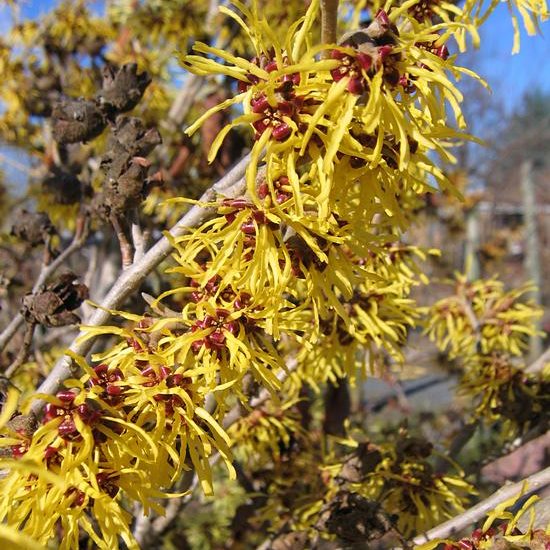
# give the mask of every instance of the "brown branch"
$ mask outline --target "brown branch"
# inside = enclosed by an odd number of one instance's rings
[[[321,0],[321,42],[324,44],[336,44],[337,40],[337,34],[338,8],[339,0]]]
[[[475,420],[462,425],[460,430],[453,439],[448,450],[445,454],[452,458],[455,462],[457,456],[460,452],[468,443],[475,433],[479,425],[479,420]],[[439,473],[446,473],[454,464],[442,456],[436,461],[436,471]]]
[[[464,314],[466,315],[476,336],[476,341],[479,341],[481,337],[481,325],[473,310],[471,305],[465,297],[461,295],[460,300],[460,305],[462,306]]]
[[[246,410],[239,404],[237,404],[226,414],[223,420],[223,425],[224,429],[228,429],[230,426],[243,417]],[[249,406],[252,410],[257,409],[264,405],[272,396],[271,392],[264,387],[259,393],[258,396],[250,400]],[[281,371],[277,374],[277,378],[282,382],[297,369],[297,364],[294,360],[292,364],[288,365],[286,370]],[[213,395],[210,393],[206,400]]]
[[[325,394],[323,398],[324,404],[324,408],[323,431],[325,435],[345,436],[345,424],[351,413],[351,402],[348,379],[343,377],[338,379],[334,382],[329,381],[326,386]]]
[[[504,485],[492,495],[459,515],[414,538],[413,543],[417,545],[439,538],[446,538],[477,522],[483,518],[498,505],[520,493],[523,489],[526,494],[534,494],[550,484],[550,466],[518,482]]]
[[[42,264],[46,266],[50,264],[53,258],[54,254],[52,248],[52,235],[48,235],[45,240],[44,247]]]
[[[28,356],[32,343],[32,341],[36,325],[33,321],[27,324],[24,338],[22,346],[17,356],[10,366],[6,370],[3,375],[7,378],[11,378],[16,371],[26,360]]]
[[[127,269],[133,263],[134,250],[132,244],[128,238],[121,221],[117,216],[112,214],[109,218],[114,229],[119,243],[123,269]]]

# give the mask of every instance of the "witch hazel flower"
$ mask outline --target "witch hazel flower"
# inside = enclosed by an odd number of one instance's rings
[[[369,90],[369,80],[381,69],[383,73],[383,81],[391,87],[396,86],[399,81],[399,71],[396,65],[401,56],[395,50],[396,38],[398,34],[397,28],[391,24],[386,12],[380,9],[373,22],[365,29],[344,35],[340,45],[346,48],[331,51],[331,58],[340,61],[339,66],[331,70],[331,75],[335,82],[348,78],[347,90],[353,94],[361,95]]]
[[[44,424],[56,419],[61,418],[61,422],[57,427],[58,434],[64,441],[77,441],[82,439],[82,435],[79,429],[77,417],[84,425],[92,427],[98,423],[103,414],[94,401],[88,400],[81,403],[76,403],[77,394],[70,390],[61,390],[56,395],[57,403],[47,403],[43,419]]]

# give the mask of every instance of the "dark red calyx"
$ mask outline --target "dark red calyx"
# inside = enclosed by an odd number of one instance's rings
[[[264,199],[266,198],[269,193],[269,188],[268,183],[264,181],[259,185],[257,190],[259,198],[263,200]]]
[[[273,138],[277,141],[284,141],[291,135],[292,131],[291,127],[285,122],[282,122],[274,127],[272,134]]]
[[[70,390],[63,390],[58,392],[57,391],[56,397],[65,405],[71,404],[74,400],[76,396],[76,393]]]
[[[367,71],[372,67],[373,61],[371,56],[365,53],[361,52],[359,53],[358,53],[356,57],[357,61],[362,68]]]
[[[253,112],[258,114],[266,111],[270,106],[266,96],[263,94],[251,100],[251,107]]]
[[[58,432],[60,437],[64,439],[70,441],[74,441],[82,438],[81,434],[78,431],[75,423],[72,418],[65,418],[58,428]]]
[[[350,93],[358,95],[362,94],[365,90],[363,80],[361,77],[354,77],[356,78],[351,78],[349,82],[348,83],[347,88]]]

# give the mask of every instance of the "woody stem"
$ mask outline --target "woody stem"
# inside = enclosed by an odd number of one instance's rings
[[[338,8],[339,0],[321,0],[321,40],[323,44],[335,44],[337,35]]]

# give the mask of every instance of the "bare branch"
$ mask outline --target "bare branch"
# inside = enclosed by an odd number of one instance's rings
[[[134,209],[132,222],[131,229],[132,239],[135,251],[134,254],[133,262],[140,260],[144,255],[147,244],[147,232],[142,230],[139,219],[139,213],[138,209]]]
[[[524,490],[526,494],[532,494],[542,489],[550,484],[550,466],[518,482],[505,485],[498,490],[492,495],[461,514],[445,522],[423,534],[414,538],[413,543],[420,544],[438,538],[446,538],[458,532],[485,517],[487,513],[495,509],[496,506],[520,493]]]
[[[322,15],[321,20],[321,40],[323,44],[335,44],[337,40],[337,16],[339,0],[321,0],[321,11]]]
[[[4,164],[8,165],[17,170],[28,175],[28,176],[32,176],[36,175],[36,169],[30,168],[26,165],[15,160],[8,155],[0,153],[0,161]]]
[[[132,263],[134,254],[134,250],[132,245],[127,236],[122,225],[121,220],[115,215],[111,215],[110,218],[111,224],[112,224],[119,243],[123,269],[127,269]]]
[[[548,433],[550,419],[547,418],[542,420],[542,422],[536,425],[524,434],[510,442],[505,443],[502,447],[497,449],[487,457],[479,463],[465,471],[467,475],[477,472],[485,468],[515,452],[537,438],[547,433]]]
[[[438,473],[446,473],[454,464],[444,457],[448,456],[455,460],[457,456],[468,443],[475,433],[480,423],[479,420],[474,420],[467,423],[462,423],[459,431],[451,442],[449,450],[445,452],[445,456],[441,456],[436,463],[436,469]]]
[[[16,358],[9,367],[5,370],[4,376],[9,379],[26,360],[28,356],[32,343],[32,341],[36,325],[36,323],[32,322],[27,324],[23,344]]]
[[[204,77],[189,73],[185,82],[185,84],[181,89],[175,99],[168,114],[169,124],[178,125],[182,123],[196,98],[198,92],[204,81]]]
[[[242,406],[238,404],[231,409],[224,417],[223,424],[224,429],[228,428],[242,417],[244,416],[244,411]],[[251,409],[258,409],[268,401],[272,397],[272,393],[264,387],[260,392],[257,397],[251,399],[249,405]],[[297,369],[297,364],[295,360],[293,360],[292,364],[288,365],[287,369],[278,373],[277,378],[282,382],[293,372]],[[212,397],[210,393],[208,397]]]

